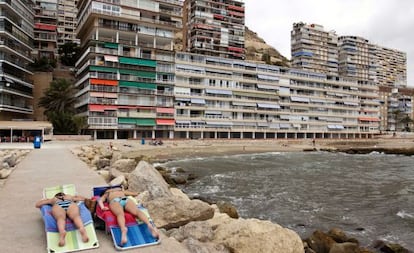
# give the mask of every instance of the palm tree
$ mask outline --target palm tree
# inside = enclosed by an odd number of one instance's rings
[[[77,91],[74,86],[71,82],[65,79],[58,79],[51,82],[50,87],[44,92],[44,96],[40,98],[38,105],[45,108],[44,114],[47,116],[48,120],[52,123],[54,128],[55,134],[76,134],[79,132],[78,127],[80,124],[75,122],[74,118],[75,110],[74,104],[75,106],[76,99],[75,95]]]
[[[67,112],[74,113],[75,110],[74,107],[76,100],[75,94],[77,91],[71,82],[65,79],[57,79],[52,81],[49,88],[45,91],[44,96],[40,98],[39,102],[39,106],[46,108],[44,113],[47,117],[51,112]]]

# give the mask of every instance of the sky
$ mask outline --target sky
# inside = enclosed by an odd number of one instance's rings
[[[414,0],[290,0],[286,1],[282,0],[244,0],[246,13],[245,22],[246,26],[251,30],[255,32],[270,45],[279,51],[286,58],[290,59],[290,34],[293,23],[303,22],[309,24],[318,24],[323,26],[326,31],[335,30],[338,36],[344,36],[348,35],[359,36],[369,40],[371,43],[398,50],[407,53],[407,83],[412,89],[414,85]]]

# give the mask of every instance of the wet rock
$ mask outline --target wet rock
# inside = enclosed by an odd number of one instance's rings
[[[333,244],[329,252],[330,253],[360,253],[359,247],[358,244],[346,242],[344,243],[337,243]]]
[[[331,228],[333,229],[329,230],[327,235],[329,236],[338,243],[340,243],[347,242],[348,238],[344,231],[338,228]]]
[[[305,240],[311,249],[318,253],[329,253],[330,249],[331,249],[332,245],[336,243],[330,236],[321,231],[317,230],[313,232],[313,233],[309,238]]]
[[[233,218],[238,219],[239,217],[237,210],[233,205],[227,202],[222,201],[218,201],[216,204],[218,208],[221,213],[225,213],[230,216],[229,217]]]

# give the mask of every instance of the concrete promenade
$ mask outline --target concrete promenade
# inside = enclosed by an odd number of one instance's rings
[[[52,142],[48,143],[44,143],[40,149],[34,149],[32,143],[14,144],[1,143],[0,149],[31,149],[32,151],[17,165],[15,169],[0,189],[0,252],[32,252],[36,253],[45,252],[47,247],[45,230],[41,214],[39,209],[35,208],[35,202],[42,198],[42,188],[64,184],[75,184],[78,194],[88,197],[92,197],[92,187],[97,186],[106,185],[105,181],[96,173],[88,168],[87,165],[80,160],[70,152],[69,148],[74,145],[78,146],[84,144],[81,142]],[[98,249],[87,250],[81,252],[116,252],[110,236],[102,231],[96,230],[100,246]],[[162,243],[158,246],[154,246],[130,250],[127,252],[153,253],[169,252],[167,239],[162,236]]]

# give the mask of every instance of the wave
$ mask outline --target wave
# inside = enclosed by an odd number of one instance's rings
[[[398,211],[396,215],[401,218],[404,219],[414,219],[414,214],[409,213],[403,210],[399,211]]]

